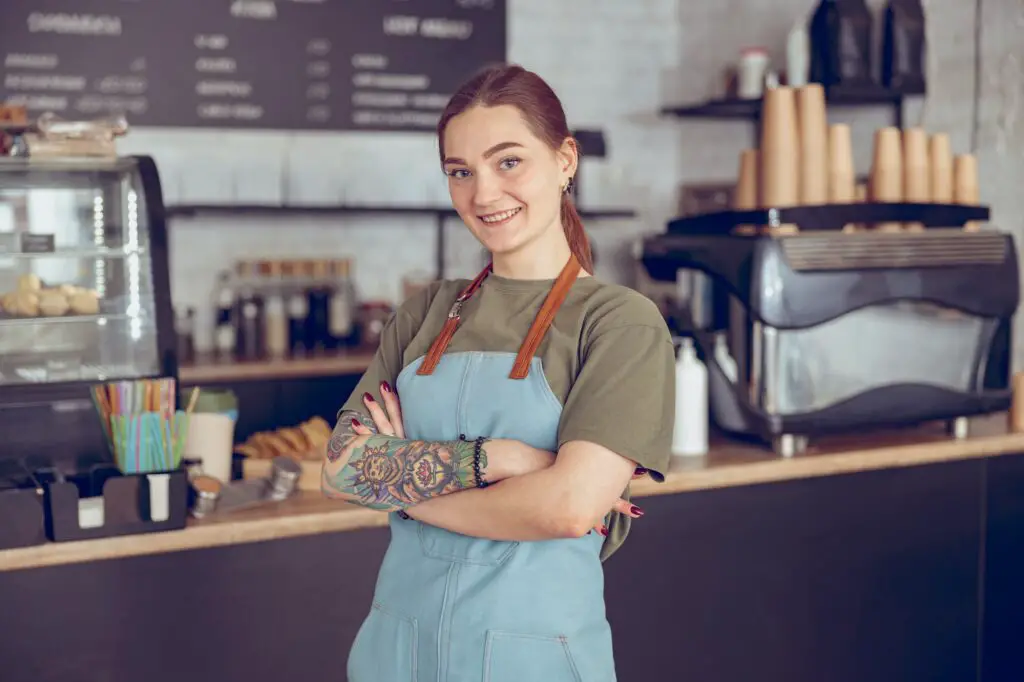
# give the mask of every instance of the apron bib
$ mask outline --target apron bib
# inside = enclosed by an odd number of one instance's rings
[[[372,608],[358,633],[348,660],[348,682],[615,682],[610,628],[605,617],[603,572],[599,557],[604,538],[597,532],[578,538],[530,542],[501,542],[468,537],[394,514],[389,517],[392,539],[379,572]],[[474,351],[443,354],[458,322],[462,303],[469,298],[490,270],[485,270],[457,300],[446,326],[428,353],[404,368],[397,380],[407,438],[421,440],[455,440],[462,436],[518,439],[538,448],[555,451],[562,406],[545,379],[542,362],[533,354],[580,269],[572,258],[545,302],[518,354]]]

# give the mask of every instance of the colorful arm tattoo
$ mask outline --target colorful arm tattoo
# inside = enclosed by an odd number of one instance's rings
[[[322,487],[328,496],[341,498],[370,509],[392,511],[408,508],[431,498],[475,487],[475,479],[473,466],[474,442],[461,440],[445,442],[416,441],[377,434],[369,417],[354,411],[343,411],[327,448],[326,459],[322,474]],[[351,427],[354,418],[375,433],[370,436],[361,436]],[[486,452],[482,448],[480,458],[481,471],[486,468]]]

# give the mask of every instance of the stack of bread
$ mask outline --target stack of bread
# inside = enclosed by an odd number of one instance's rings
[[[94,315],[99,313],[99,298],[96,290],[65,284],[47,287],[35,274],[25,274],[18,279],[15,291],[0,294],[0,312],[15,317],[57,317],[67,315]]]
[[[280,428],[272,431],[259,432],[252,435],[242,444],[235,446],[235,452],[253,459],[272,459],[278,456],[286,456],[300,462],[304,460],[309,461],[322,459],[332,432],[331,426],[321,417],[315,417],[295,427]]]

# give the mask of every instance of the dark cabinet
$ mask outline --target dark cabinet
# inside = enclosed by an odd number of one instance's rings
[[[390,536],[385,528],[308,537],[0,574],[0,634],[0,679],[4,682],[183,682],[203,682],[283,680],[344,680],[348,650],[369,608],[378,567]]]
[[[641,499],[646,516],[635,524],[624,549],[606,563],[606,598],[614,635],[620,682],[666,679],[666,666],[678,666],[671,679],[728,682],[759,681],[904,682],[911,680],[962,682],[975,679],[979,625],[978,590],[983,461],[951,463]]]
[[[982,682],[1019,682],[1024,679],[1024,650],[1021,646],[1021,638],[1024,633],[1024,454],[990,459],[987,471],[988,498],[985,541],[983,630],[984,634],[981,654]]]

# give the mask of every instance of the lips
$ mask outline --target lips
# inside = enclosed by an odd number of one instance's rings
[[[481,221],[488,225],[499,225],[510,220],[522,210],[520,206],[516,208],[484,215],[478,216]]]

